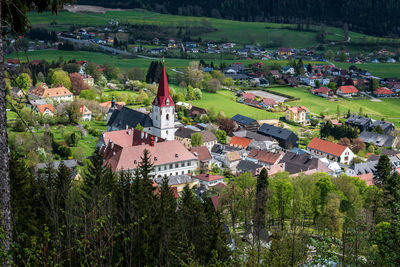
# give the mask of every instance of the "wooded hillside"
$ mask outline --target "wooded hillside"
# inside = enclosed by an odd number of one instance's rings
[[[351,1],[339,0],[335,1],[323,0],[312,1],[302,0],[283,0],[279,1],[269,0],[256,0],[252,1],[234,0],[206,0],[202,1],[188,0],[167,0],[163,1],[155,0],[129,0],[123,1],[101,0],[78,0],[78,4],[85,4],[102,6],[112,8],[143,8],[157,11],[158,12],[182,15],[201,16],[247,21],[265,21],[283,23],[297,23],[308,24],[312,23],[317,24],[323,23],[335,26],[343,26],[346,22],[351,30],[379,36],[400,36],[400,21],[398,14],[400,11],[400,2],[396,0],[381,0],[377,1],[367,0],[355,0]]]

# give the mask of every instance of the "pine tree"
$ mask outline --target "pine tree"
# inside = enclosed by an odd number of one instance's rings
[[[373,180],[375,185],[380,188],[385,187],[391,174],[392,170],[392,166],[389,157],[386,155],[381,155],[381,156],[375,169],[374,174]]]
[[[157,199],[157,226],[159,235],[158,240],[159,240],[158,249],[158,264],[162,266],[171,266],[172,260],[171,255],[178,244],[177,243],[176,238],[179,232],[179,228],[176,219],[176,214],[177,202],[170,187],[168,185],[168,178],[164,177],[161,185],[159,197]]]
[[[255,207],[254,218],[254,228],[257,234],[259,235],[261,230],[265,228],[265,218],[266,208],[265,208],[267,196],[268,180],[268,175],[267,171],[264,167],[257,178],[256,197]]]

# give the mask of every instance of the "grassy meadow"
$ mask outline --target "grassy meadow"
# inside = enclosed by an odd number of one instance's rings
[[[282,113],[274,113],[252,107],[239,103],[234,100],[234,93],[230,91],[225,90],[221,90],[216,93],[208,93],[203,91],[202,99],[193,101],[193,105],[201,107],[207,109],[213,109],[217,112],[223,111],[227,117],[231,117],[238,114],[251,117],[257,120],[273,119],[278,118],[284,114]]]
[[[299,101],[288,102],[291,106],[299,105],[303,105],[310,109],[311,112],[319,115],[322,112],[328,115],[336,116],[337,109],[338,105],[341,113],[346,113],[349,109],[353,113],[358,113],[361,107],[364,114],[366,114],[370,117],[376,119],[380,119],[384,118],[389,121],[395,123],[396,127],[400,127],[400,99],[382,99],[382,102],[374,102],[368,99],[360,100],[338,98],[336,102],[311,94],[306,87],[300,87],[296,88],[288,87],[281,87],[277,88],[269,88],[270,90],[283,93],[301,98]]]

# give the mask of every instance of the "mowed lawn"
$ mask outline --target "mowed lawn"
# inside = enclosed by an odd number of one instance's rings
[[[361,107],[364,114],[366,114],[370,117],[379,120],[383,118],[396,124],[396,127],[400,127],[400,99],[382,99],[382,102],[374,102],[368,99],[362,100],[357,100],[338,98],[338,101],[333,101],[311,94],[306,87],[301,87],[295,88],[289,87],[283,87],[279,88],[270,88],[269,90],[275,91],[301,98],[301,100],[287,103],[292,106],[299,105],[303,105],[310,109],[311,112],[319,115],[322,111],[328,115],[335,115],[337,111],[338,105],[341,113],[346,113],[349,109],[353,113],[358,113]]]
[[[73,25],[91,26],[106,25],[110,19],[117,19],[121,23],[146,24],[176,27],[183,24],[188,24],[194,26],[209,26],[216,30],[196,36],[208,40],[220,41],[227,38],[229,41],[244,44],[254,43],[267,44],[272,40],[281,39],[283,46],[300,47],[314,46],[318,44],[317,39],[318,26],[312,26],[314,32],[301,31],[295,31],[297,25],[260,22],[245,22],[211,18],[171,15],[158,13],[142,10],[130,10],[128,11],[108,11],[104,14],[86,13],[74,13],[66,11],[60,12],[57,16],[53,16],[50,12],[38,13],[32,12],[28,15],[30,23],[37,26],[44,26],[54,22],[58,25]],[[327,39],[336,41],[342,39],[343,34],[343,30],[339,28],[327,27]],[[362,34],[350,32],[350,37],[355,40],[367,36]]]
[[[282,113],[274,113],[252,107],[239,103],[237,103],[234,99],[235,96],[233,92],[226,90],[221,90],[216,93],[209,93],[203,91],[202,99],[193,101],[193,105],[203,108],[208,109],[213,109],[217,112],[223,111],[227,117],[232,117],[237,114],[239,114],[250,117],[257,120],[261,120],[278,118],[284,114]]]

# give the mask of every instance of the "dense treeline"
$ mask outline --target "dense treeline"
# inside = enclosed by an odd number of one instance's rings
[[[205,16],[246,21],[267,21],[281,23],[299,23],[308,24],[313,23],[317,24],[324,23],[340,27],[347,23],[348,29],[378,36],[395,35],[400,35],[400,20],[397,15],[400,11],[400,2],[396,0],[382,0],[378,1],[366,0],[358,0],[350,1],[340,0],[336,1],[320,0],[316,1],[298,0],[285,0],[281,1],[267,0],[244,1],[238,0],[201,1],[189,0],[162,1],[156,0],[137,0],[121,1],[99,0],[78,0],[78,4],[85,4],[98,5],[106,7],[121,8],[142,8],[154,10],[158,12],[183,15],[200,16]]]
[[[95,153],[76,180],[71,170],[62,164],[55,171],[50,165],[38,173],[28,167],[23,156],[12,153],[10,162],[11,194],[13,233],[13,263],[18,266],[76,266],[81,265],[98,266],[296,266],[308,262],[309,266],[324,265],[328,262],[336,262],[344,266],[398,266],[400,262],[400,192],[400,175],[392,170],[389,158],[382,155],[374,175],[375,186],[368,186],[360,178],[344,176],[332,177],[322,173],[289,177],[288,173],[279,173],[270,178],[264,168],[256,179],[249,172],[230,179],[226,187],[212,189],[211,194],[220,196],[216,210],[208,192],[199,197],[188,187],[184,188],[181,196],[177,201],[165,178],[160,187],[155,187],[149,174],[152,170],[149,153],[144,152],[142,161],[134,172],[135,180],[128,173],[116,174],[104,165],[101,153]],[[223,222],[230,228],[234,246],[232,251],[227,247],[228,235]],[[0,249],[0,263],[8,256]],[[0,242],[3,236],[0,228]]]
[[[13,262],[19,266],[81,266],[171,266],[215,264],[228,261],[230,251],[226,245],[226,236],[223,232],[220,216],[215,210],[210,198],[206,196],[200,199],[187,186],[182,193],[182,197],[177,201],[172,190],[168,186],[166,178],[159,188],[155,187],[149,174],[152,170],[148,154],[144,153],[140,166],[135,172],[136,180],[128,174],[116,174],[103,165],[103,158],[100,153],[96,153],[85,168],[79,180],[74,180],[71,170],[62,164],[55,171],[50,165],[44,170],[37,173],[27,167],[24,158],[15,154],[11,154],[10,168],[12,216],[13,220]],[[0,248],[0,265],[3,256]]]

